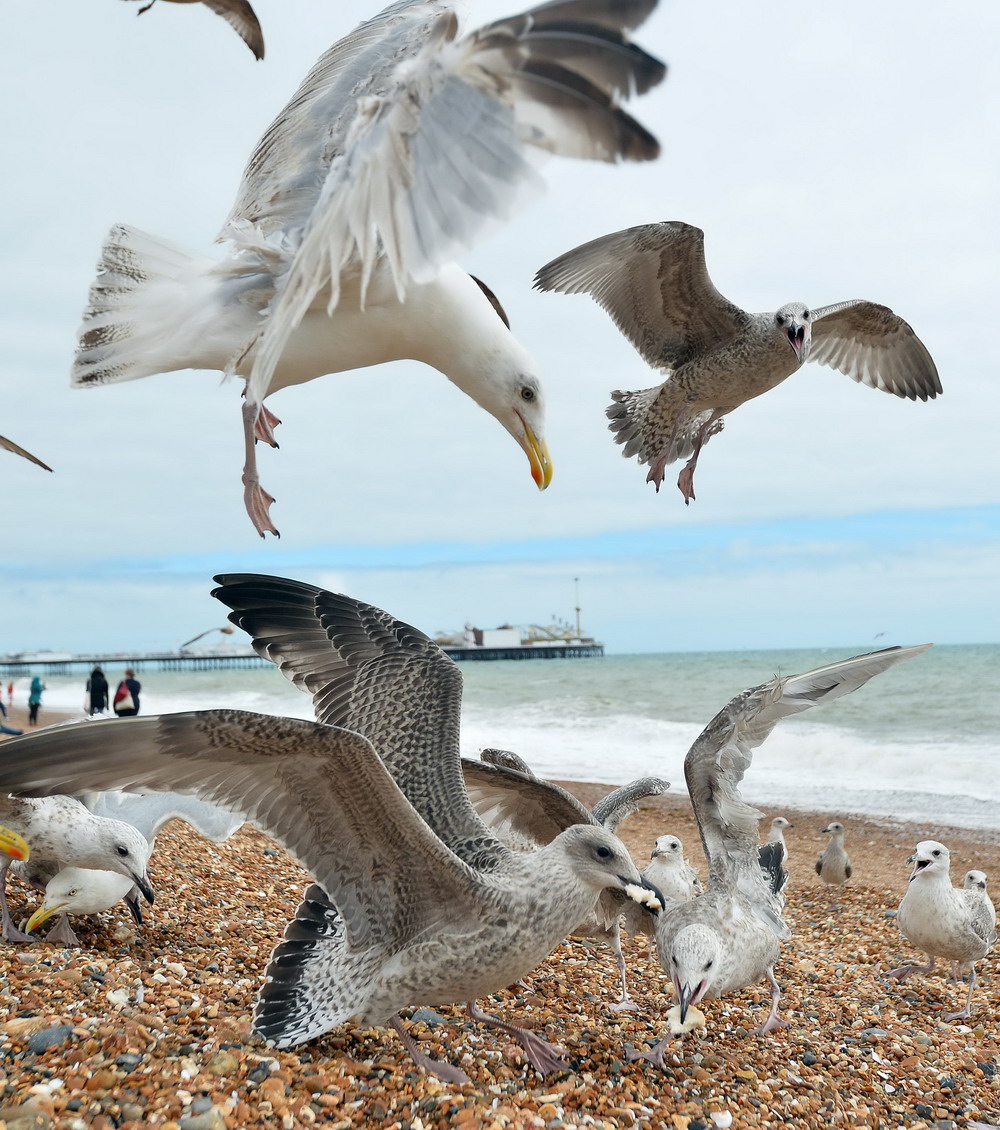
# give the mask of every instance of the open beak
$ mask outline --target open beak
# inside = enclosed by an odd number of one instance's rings
[[[133,873],[132,876],[136,884],[148,903],[153,904],[155,895],[155,891],[150,884],[146,875],[139,876]]]
[[[520,442],[528,457],[532,478],[540,490],[546,489],[552,479],[553,469],[547,445],[544,439],[540,440],[518,412],[517,414],[524,428],[524,437]]]
[[[675,980],[674,985],[678,1000],[680,1021],[685,1024],[688,1009],[697,1003],[703,993],[707,983],[703,979],[693,991],[688,985],[679,985]]]
[[[908,862],[914,862],[914,865],[908,881],[912,881],[916,876],[919,873],[930,865],[931,861],[927,859],[922,859],[915,856],[911,856]]]
[[[17,833],[0,825],[0,852],[14,859],[24,861],[28,860],[30,855],[30,848],[26,841]]]
[[[805,344],[805,327],[797,323],[793,320],[788,325],[785,332],[790,345],[798,360],[802,363]]]
[[[141,926],[143,921],[141,902],[132,890],[125,898],[126,905],[136,924]]]
[[[29,933],[34,931],[37,927],[60,912],[68,903],[63,902],[49,907],[42,905],[31,915],[26,924],[25,930]]]

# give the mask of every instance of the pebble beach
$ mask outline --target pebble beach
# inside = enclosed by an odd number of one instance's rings
[[[105,1130],[155,1125],[171,1130],[302,1126],[420,1128],[666,1127],[670,1130],[711,1130],[715,1127],[842,1126],[940,1128],[1000,1122],[1000,1045],[995,1018],[1000,1006],[995,954],[983,960],[969,1023],[945,1025],[938,1016],[961,1005],[966,988],[939,975],[915,975],[901,987],[885,979],[887,969],[921,957],[900,937],[892,917],[910,872],[906,860],[917,841],[932,835],[951,847],[954,882],[972,867],[1000,876],[1000,841],[992,834],[786,809],[789,853],[788,918],[793,930],[777,970],[788,1026],[765,1038],[749,1032],[766,1014],[766,985],[703,1004],[708,1026],[676,1042],[664,1069],[627,1061],[627,1050],[653,1044],[662,1033],[670,989],[643,938],[625,939],[631,990],[641,1012],[613,1013],[604,1006],[618,995],[612,952],[600,943],[567,941],[525,980],[485,1004],[563,1045],[572,1068],[542,1079],[523,1063],[520,1047],[468,1021],[460,1005],[415,1010],[410,1028],[429,1054],[461,1065],[474,1082],[456,1088],[417,1071],[391,1031],[345,1026],[296,1049],[275,1052],[250,1035],[251,1010],[266,961],[308,880],[279,846],[248,825],[219,846],[174,821],[160,834],[150,869],[158,897],[138,930],[122,912],[76,921],[83,949],[3,946],[0,1037],[0,1127]],[[637,864],[643,867],[656,836],[671,830],[704,874],[705,866],[686,797],[650,799],[620,830]],[[827,819],[843,819],[855,872],[834,915],[813,867]],[[566,783],[589,806],[609,789],[597,784]],[[15,915],[37,905],[36,895],[11,883]]]

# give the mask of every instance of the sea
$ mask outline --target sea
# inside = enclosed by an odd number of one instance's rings
[[[1000,697],[1000,645],[939,646],[881,675],[849,696],[781,722],[756,752],[742,787],[745,798],[773,816],[785,806],[831,814],[851,814],[995,830],[1000,822],[1000,740],[996,734]],[[793,674],[871,649],[871,645],[834,649],[609,655],[602,658],[462,663],[464,690],[462,747],[468,757],[489,746],[515,750],[544,778],[621,784],[645,774],[666,777],[676,792],[684,794],[683,759],[696,735],[733,696],[778,674]],[[151,668],[140,672],[142,714],[223,707],[311,718],[311,700],[271,667],[240,670],[162,672]],[[44,707],[75,713],[82,711],[85,675],[47,676]],[[27,680],[16,681],[16,700],[26,701]],[[113,687],[121,672],[106,670]]]

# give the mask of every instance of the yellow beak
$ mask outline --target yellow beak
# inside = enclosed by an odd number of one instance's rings
[[[26,932],[31,932],[37,927],[55,915],[68,904],[62,903],[47,908],[44,904],[37,909],[28,920],[25,927]]]
[[[539,440],[529,426],[525,423],[525,440],[524,447],[529,459],[532,477],[539,489],[544,491],[552,479],[553,469],[547,445],[544,440]]]
[[[28,860],[30,855],[30,849],[28,844],[20,835],[5,827],[0,826],[0,852],[18,860]]]

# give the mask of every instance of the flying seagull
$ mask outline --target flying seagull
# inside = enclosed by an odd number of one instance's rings
[[[273,445],[277,419],[262,403],[272,392],[322,376],[408,358],[435,367],[499,421],[527,454],[533,479],[544,490],[553,472],[544,437],[544,399],[535,361],[514,337],[493,291],[452,262],[493,222],[514,216],[523,192],[540,182],[528,158],[535,151],[608,161],[654,159],[657,140],[620,108],[619,100],[648,90],[663,78],[665,66],[630,42],[627,34],[649,16],[658,0],[556,0],[467,33],[460,31],[456,4],[440,0],[394,4],[328,49],[251,154],[234,207],[219,237],[227,246],[225,259],[211,258],[121,224],[108,235],[84,314],[71,381],[75,387],[112,383],[185,368],[215,369],[245,377],[243,499],[257,531],[278,534],[268,514],[272,498],[260,487],[255,454],[256,438]],[[343,404],[330,436],[360,431],[373,463],[385,445],[381,420],[358,421]]]
[[[284,845],[315,878],[270,962],[254,1013],[254,1028],[279,1048],[298,1044],[349,1019],[394,1026],[418,1065],[454,1083],[468,1080],[461,1070],[428,1058],[404,1030],[396,1015],[402,1006],[466,1001],[470,1016],[521,1040],[530,1062],[541,1072],[566,1066],[558,1050],[533,1033],[483,1013],[473,1002],[512,983],[542,960],[592,910],[605,887],[645,901],[656,900],[618,839],[600,827],[574,825],[534,853],[512,852],[494,838],[473,811],[462,781],[458,743],[461,677],[456,665],[426,636],[374,607],[315,589],[311,617],[295,599],[309,586],[274,580],[271,606],[260,611],[295,651],[296,620],[304,617],[308,648],[317,631],[328,632],[325,669],[330,710],[352,718],[359,730],[226,709],[131,719],[35,732],[33,747],[9,742],[0,761],[0,789],[39,793],[116,788],[192,792],[203,800],[245,813]]]
[[[933,399],[942,390],[935,363],[910,326],[887,307],[865,300],[850,300],[819,308],[792,301],[773,313],[747,313],[720,294],[709,279],[704,258],[704,232],[678,221],[638,226],[595,239],[551,261],[537,272],[534,285],[540,290],[591,294],[648,363],[669,376],[659,387],[636,391],[616,391],[607,413],[616,442],[624,445],[623,454],[650,466],[646,479],[660,489],[666,465],[690,456],[677,481],[687,505],[694,497],[693,475],[702,446],[723,428],[724,417],[745,402],[772,389],[810,360],[835,368],[862,384],[913,400]]]
[[[225,19],[250,49],[258,61],[264,58],[264,42],[262,30],[258,20],[248,0],[201,0],[210,10]],[[138,11],[140,15],[149,10],[157,0],[150,0]],[[175,3],[195,3],[199,0],[168,0]]]
[[[637,811],[643,799],[665,793],[670,783],[658,777],[643,777],[609,793],[590,809],[560,785],[538,778],[523,759],[507,750],[482,749],[480,761],[462,758],[463,777],[474,808],[493,833],[514,850],[532,850],[551,841],[568,826],[589,823],[615,833],[623,820]],[[614,1011],[637,1009],[628,991],[626,963],[622,952],[620,930],[622,916],[634,910],[646,923],[655,923],[655,915],[643,904],[625,898],[610,889],[602,894],[593,914],[569,931],[572,937],[597,937],[608,943],[615,955],[620,981],[620,998],[607,1006]],[[642,873],[645,879],[659,889],[648,867]]]
[[[780,952],[779,940],[791,934],[781,915],[783,903],[766,880],[760,864],[759,847],[768,848],[778,860],[779,845],[758,845],[757,830],[762,814],[745,802],[738,788],[752,760],[752,752],[783,718],[848,694],[879,673],[926,650],[930,645],[891,648],[833,663],[799,675],[780,677],[742,692],[715,716],[691,747],[685,759],[685,778],[709,867],[708,883],[704,894],[690,900],[666,904],[654,927],[659,961],[673,983],[677,1004],[668,1014],[672,1028],[649,1050],[629,1051],[629,1059],[643,1058],[663,1067],[663,1054],[676,1031],[686,1030],[689,1010],[703,1000],[768,979],[771,987],[771,1010],[757,1031],[765,1033],[783,1024],[777,1014],[781,993],[773,971]]]
[[[988,954],[997,940],[995,924],[985,901],[974,891],[953,887],[950,878],[950,851],[938,841],[921,841],[910,859],[913,864],[906,891],[898,909],[897,924],[904,937],[929,957],[926,965],[905,965],[890,971],[888,975],[903,983],[913,972],[932,972],[938,957],[969,966],[971,973],[965,1006],[959,1011],[943,1016],[945,1022],[969,1018],[976,979],[975,962]]]
[[[831,911],[839,909],[839,893],[841,888],[852,875],[852,864],[844,846],[844,825],[838,821],[832,821],[822,831],[830,836],[829,842],[816,860],[815,869],[817,874],[824,883],[836,887],[829,907]]]

